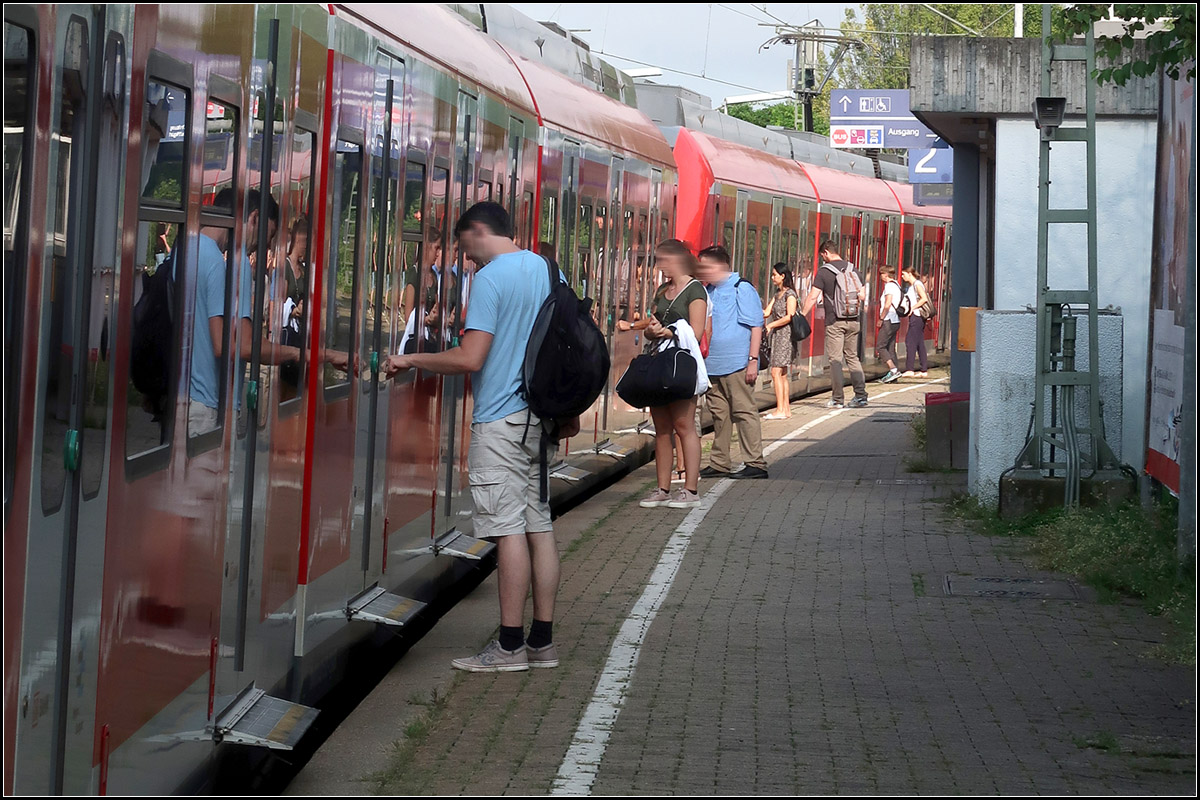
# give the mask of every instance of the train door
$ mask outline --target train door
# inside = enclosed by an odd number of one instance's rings
[[[471,503],[463,489],[458,467],[461,452],[466,446],[469,427],[465,394],[467,375],[442,377],[441,432],[438,485],[440,496],[437,508],[438,526],[444,531],[455,527],[456,520],[471,516]],[[477,98],[461,90],[458,94],[455,145],[452,168],[453,186],[447,187],[450,193],[449,213],[445,215],[445,227],[449,229],[472,203],[469,188],[473,186],[478,154],[477,128],[478,106]],[[440,284],[441,310],[438,324],[441,329],[440,340],[447,349],[458,346],[465,320],[464,313],[468,298],[471,272],[461,252],[456,249],[452,260],[446,257]]]
[[[367,191],[369,244],[367,277],[360,356],[363,369],[355,451],[356,486],[362,486],[361,507],[354,510],[356,544],[352,547],[353,574],[348,589],[348,599],[373,581],[372,577],[381,573],[383,554],[378,544],[382,541],[385,471],[384,459],[387,453],[388,393],[381,388],[380,365],[390,351],[397,290],[395,265],[400,226],[398,204],[400,180],[405,63],[380,50],[376,58],[373,127],[368,137],[372,160]]]
[[[8,260],[9,227],[6,219],[6,264],[22,273],[27,289],[40,292],[33,441],[34,473],[30,496],[20,681],[21,711],[17,727],[15,789],[18,793],[84,793],[98,790],[92,765],[98,646],[111,443],[110,341],[115,328],[115,285],[120,243],[120,190],[125,140],[126,86],[125,36],[108,28],[109,13],[104,6],[60,6],[53,30],[40,30],[54,63],[55,83],[36,100],[50,103],[49,171],[60,180],[35,192],[27,185],[16,206],[26,213],[34,196],[46,199],[42,263],[19,263],[30,251],[16,254],[16,264]],[[6,7],[6,152],[10,146],[9,46],[28,57],[36,52],[30,35],[37,27],[10,24]],[[32,118],[19,114],[24,132],[32,132]],[[31,141],[22,135],[18,162]],[[32,109],[33,93],[24,96],[25,109]],[[111,12],[116,23],[123,12]]]

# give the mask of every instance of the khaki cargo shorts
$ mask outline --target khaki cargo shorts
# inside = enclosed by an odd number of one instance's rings
[[[518,534],[552,532],[550,505],[539,501],[539,448],[542,432],[539,419],[523,410],[496,421],[472,424],[472,436],[468,456],[469,481],[475,510],[474,519],[475,536],[491,538]],[[553,461],[557,446],[557,442],[548,454],[548,463]]]

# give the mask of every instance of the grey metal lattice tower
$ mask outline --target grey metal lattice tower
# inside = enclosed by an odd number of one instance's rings
[[[1037,356],[1034,406],[1030,437],[1015,461],[1014,478],[1033,478],[1061,473],[1065,476],[1064,506],[1073,507],[1079,504],[1080,480],[1086,467],[1097,477],[1118,477],[1121,468],[1104,435],[1102,402],[1100,398],[1097,281],[1097,197],[1094,58],[1094,33],[1089,29],[1084,44],[1053,44],[1051,36],[1051,5],[1043,5],[1043,17],[1041,97],[1035,102],[1035,114],[1040,130],[1037,297]],[[1049,228],[1055,224],[1087,225],[1087,290],[1052,289],[1049,284]],[[1049,202],[1051,142],[1083,142],[1086,147],[1086,208],[1052,209]],[[1066,99],[1051,97],[1051,76],[1055,62],[1078,61],[1086,63],[1086,126],[1060,128]],[[1085,315],[1088,328],[1088,364],[1082,370],[1076,366],[1076,342],[1079,317]],[[1076,425],[1076,391],[1079,387],[1087,390],[1088,421],[1086,427]],[[1090,446],[1085,450],[1080,445],[1085,440]]]

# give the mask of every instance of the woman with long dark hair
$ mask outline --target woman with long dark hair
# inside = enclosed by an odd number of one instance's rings
[[[639,503],[643,507],[691,508],[699,505],[698,484],[700,465],[700,441],[695,422],[697,396],[650,408],[655,430],[655,449],[657,488]],[[632,323],[622,320],[616,324],[621,331],[645,329],[647,339],[655,342],[675,335],[669,326],[680,320],[686,320],[699,340],[705,329],[708,305],[707,291],[699,281],[692,277],[697,263],[695,257],[682,242],[672,239],[662,242],[656,249],[656,266],[667,279],[655,294],[652,307],[643,321]],[[684,463],[684,486],[672,495],[670,490],[673,461],[674,437],[678,434]]]
[[[794,356],[790,325],[792,318],[798,311],[798,297],[793,287],[793,275],[784,262],[773,264],[770,278],[776,290],[774,296],[762,312],[767,321],[763,334],[767,337],[769,361],[777,405],[775,411],[764,416],[764,420],[790,419],[790,366]]]

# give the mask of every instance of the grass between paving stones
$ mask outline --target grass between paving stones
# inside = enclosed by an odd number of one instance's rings
[[[946,501],[953,515],[970,523],[979,532],[994,536],[1027,537],[1038,567],[1075,576],[1096,589],[1102,602],[1112,602],[1126,596],[1140,600],[1149,612],[1169,620],[1172,630],[1168,641],[1153,648],[1150,655],[1169,663],[1196,665],[1196,589],[1194,573],[1181,568],[1176,553],[1178,502],[1160,502],[1146,510],[1134,502],[1113,508],[1052,509],[1013,520],[1000,520],[996,508],[968,495],[954,495]]]
[[[412,763],[417,750],[427,739],[438,719],[448,704],[450,692],[461,677],[457,675],[452,679],[451,689],[445,693],[439,693],[435,688],[428,699],[417,697],[410,698],[409,703],[425,707],[405,726],[402,738],[393,743],[388,767],[367,776],[361,780],[371,785],[371,793],[376,794],[390,794],[397,783],[406,779],[411,782],[415,776],[411,774]]]

